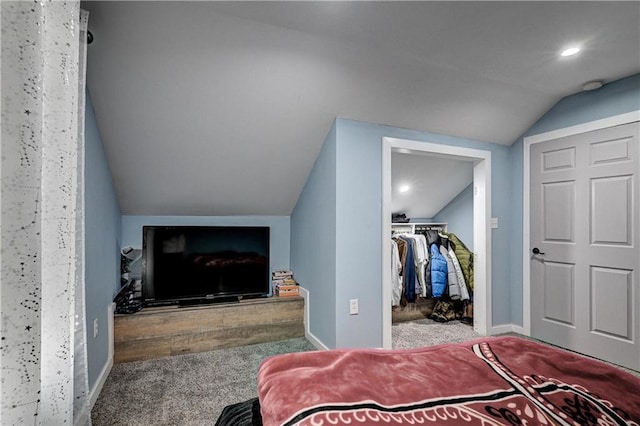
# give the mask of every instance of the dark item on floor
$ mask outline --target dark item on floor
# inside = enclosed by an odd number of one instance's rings
[[[473,325],[473,304],[472,302],[468,302],[464,307],[464,311],[460,320],[463,323],[469,325]]]
[[[435,321],[440,322],[447,322],[456,319],[456,313],[453,302],[441,299],[437,301],[429,318]]]
[[[262,426],[262,418],[260,412],[260,407],[258,398],[256,397],[243,402],[232,404],[225,407],[224,408],[214,426]]]

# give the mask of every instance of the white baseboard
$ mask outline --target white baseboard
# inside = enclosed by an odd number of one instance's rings
[[[502,324],[504,325],[494,326],[489,330],[488,335],[491,336],[508,333],[512,332],[515,333],[526,335],[522,326],[514,324]]]
[[[102,389],[107,378],[113,366],[113,357],[110,357],[107,361],[94,385],[90,391],[89,398],[89,406],[91,410],[93,408]]]
[[[489,329],[487,334],[488,336],[492,336],[507,333],[512,332],[512,325],[510,324],[503,324],[505,325],[493,326]]]
[[[512,327],[512,332],[517,333],[523,335],[527,335],[523,326],[521,326],[513,324]]]
[[[305,331],[305,336],[308,341],[317,349],[320,350],[329,350],[329,348],[320,341],[316,336],[309,332]]]
[[[314,334],[310,332],[309,325],[310,321],[309,320],[309,291],[303,287],[300,287],[299,290],[300,296],[304,298],[305,302],[304,305],[304,320],[305,338],[315,347],[319,350],[328,350],[329,348],[318,339]]]
[[[114,318],[116,307],[116,303],[111,303],[108,307],[107,317],[108,321],[108,340],[109,338],[108,345],[108,358],[113,360],[114,356]]]
[[[89,398],[89,408],[92,409],[95,403],[113,366],[114,352],[114,315],[116,306],[115,303],[111,303],[107,308],[107,324],[108,346],[108,358],[94,385],[90,391]]]

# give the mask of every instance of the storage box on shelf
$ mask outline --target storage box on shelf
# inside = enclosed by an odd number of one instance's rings
[[[277,288],[276,295],[279,297],[284,297],[299,296],[299,286],[297,285],[282,285]]]
[[[288,270],[278,270],[272,272],[272,285],[275,295],[279,297],[286,297],[299,296],[299,287],[295,280],[293,276],[293,271],[286,269]]]

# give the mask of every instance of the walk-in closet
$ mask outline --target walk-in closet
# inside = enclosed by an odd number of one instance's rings
[[[447,331],[453,333],[452,341],[459,335],[473,333],[473,161],[460,157],[425,153],[393,151],[391,158],[391,175],[392,179],[391,198],[392,209],[391,222],[391,304],[393,328],[393,347],[404,348],[424,345],[430,338],[429,334],[442,333],[445,328],[436,325],[448,324]]]

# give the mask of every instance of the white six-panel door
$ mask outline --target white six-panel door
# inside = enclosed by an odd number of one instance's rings
[[[530,256],[531,334],[538,339],[640,371],[640,293],[638,277],[640,262],[640,230],[638,201],[640,197],[639,160],[640,124],[636,122],[534,144],[530,152]]]

